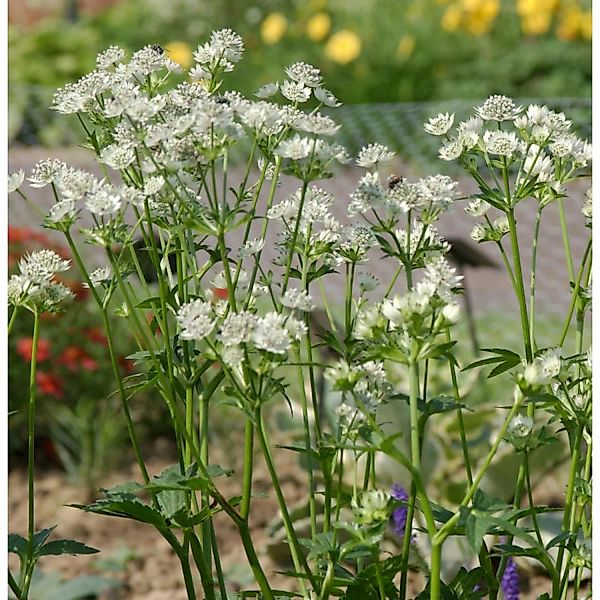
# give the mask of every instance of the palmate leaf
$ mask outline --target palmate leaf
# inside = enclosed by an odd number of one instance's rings
[[[380,600],[379,585],[375,565],[369,565],[359,573],[348,587],[345,593],[342,597],[342,600]],[[379,563],[380,568],[383,581],[386,598],[397,598],[398,592],[393,582],[394,578],[401,568],[403,563],[403,556],[393,556]]]

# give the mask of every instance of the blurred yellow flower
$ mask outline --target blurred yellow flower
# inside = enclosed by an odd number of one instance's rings
[[[588,40],[592,39],[592,11],[586,11],[581,14],[580,21],[581,34],[584,39]]]
[[[552,14],[549,12],[539,12],[523,17],[521,23],[521,28],[524,34],[529,35],[542,35],[547,32],[551,24],[552,18]]]
[[[331,18],[326,12],[319,12],[311,17],[306,24],[306,30],[308,37],[314,41],[320,41],[327,36],[331,28]]]
[[[190,46],[184,42],[177,41],[173,41],[165,45],[165,50],[169,58],[180,65],[182,68],[186,69],[190,67],[193,61],[192,50]]]
[[[265,43],[271,45],[277,43],[284,35],[288,26],[286,17],[283,14],[275,12],[268,15],[262,23],[260,28],[261,36],[264,42]]]
[[[456,31],[459,27],[461,23],[462,15],[460,8],[457,5],[453,4],[446,9],[442,18],[441,24],[443,29],[447,31]]]
[[[400,40],[397,47],[396,52],[397,55],[402,58],[407,58],[413,53],[416,43],[415,37],[410,34],[405,34]]]
[[[577,38],[580,30],[581,22],[581,16],[582,12],[577,6],[571,6],[563,12],[561,14],[560,20],[556,32],[558,38],[565,40],[573,40]]]
[[[355,33],[346,29],[342,29],[331,36],[325,47],[325,54],[332,60],[341,64],[346,64],[353,61],[360,55],[362,44],[360,37]]]

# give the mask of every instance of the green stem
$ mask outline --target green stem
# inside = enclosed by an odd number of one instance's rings
[[[537,251],[540,226],[543,206],[538,202],[538,206],[534,228],[532,247],[531,272],[530,279],[530,290],[529,311],[530,329],[529,327],[530,342],[533,350],[535,351],[537,347],[535,339],[535,304],[536,282]]]
[[[250,511],[250,505],[252,486],[253,464],[254,426],[251,419],[247,418],[245,426],[244,461],[243,481],[242,492],[242,499],[240,509],[240,516],[247,521]]]
[[[430,584],[430,591],[429,600],[439,600],[441,589],[441,555],[443,540],[438,543],[433,543],[431,550],[431,561]]]
[[[530,508],[532,521],[536,535],[537,540],[540,546],[544,547],[544,543],[541,534],[536,513],[530,476],[529,457],[527,450],[524,450],[524,462],[526,483],[529,506]]]
[[[380,600],[386,600],[387,596],[385,589],[385,586],[381,566],[379,559],[379,555],[378,549],[373,551],[373,559],[375,567],[377,582],[378,582],[379,594]]]
[[[562,347],[565,341],[571,321],[572,316],[579,297],[578,295],[581,288],[581,283],[587,261],[592,249],[592,241],[590,237],[588,242],[582,259],[575,286],[572,292],[572,296],[570,305],[561,335],[560,342],[558,343],[558,347]]]
[[[303,568],[313,588],[316,588],[316,582],[313,575],[308,566],[294,529],[292,520],[287,507],[287,502],[283,493],[272,458],[269,444],[267,438],[261,413],[260,406],[256,410],[256,425],[261,448],[271,479],[277,498],[287,536],[290,543],[290,550],[295,569],[299,572]],[[299,580],[303,589],[303,595],[306,596],[306,591],[302,580]]]
[[[568,531],[571,520],[571,514],[575,489],[575,484],[579,471],[580,449],[583,436],[583,425],[580,425],[577,430],[574,442],[571,448],[571,460],[567,488],[562,526],[562,531]],[[562,578],[562,572],[565,549],[565,543],[560,545],[556,561],[556,570]],[[560,597],[560,585],[557,587],[558,582],[553,582],[553,589],[552,600],[558,600]]]
[[[575,280],[573,262],[568,231],[568,227],[564,207],[563,198],[557,200],[559,208],[559,213],[562,237],[565,255],[570,282]]]
[[[8,331],[7,333],[9,337],[11,333],[13,328],[16,321],[16,317],[18,313],[18,306],[15,306],[11,315],[8,326]]]
[[[35,445],[35,415],[37,382],[36,384],[37,361],[37,350],[39,339],[39,327],[40,319],[38,309],[34,308],[33,313],[34,317],[30,366],[28,417],[28,541],[27,556],[24,565],[27,572],[25,579],[21,587],[21,593],[20,600],[27,600],[29,589],[33,572],[34,556],[35,512],[35,467],[34,463],[35,457],[34,451]]]

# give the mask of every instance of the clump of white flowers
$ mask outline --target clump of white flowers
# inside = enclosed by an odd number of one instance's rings
[[[11,276],[8,283],[7,294],[9,303],[15,306],[23,306],[31,310],[35,309],[40,312],[57,310],[62,302],[73,296],[71,290],[62,283],[55,280],[56,274],[70,269],[70,261],[63,258],[52,250],[43,249],[29,254],[22,258],[18,263],[19,273]]]

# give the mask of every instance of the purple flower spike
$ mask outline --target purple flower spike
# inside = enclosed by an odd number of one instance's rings
[[[392,513],[393,528],[394,532],[401,536],[403,536],[405,532],[407,514],[408,510],[406,506],[402,506],[395,509]],[[408,492],[399,484],[393,484],[391,491],[391,496],[396,499],[405,502],[408,500]]]
[[[516,564],[510,556],[509,558],[501,581],[501,585],[505,600],[519,600],[520,591],[519,582],[519,578]]]

